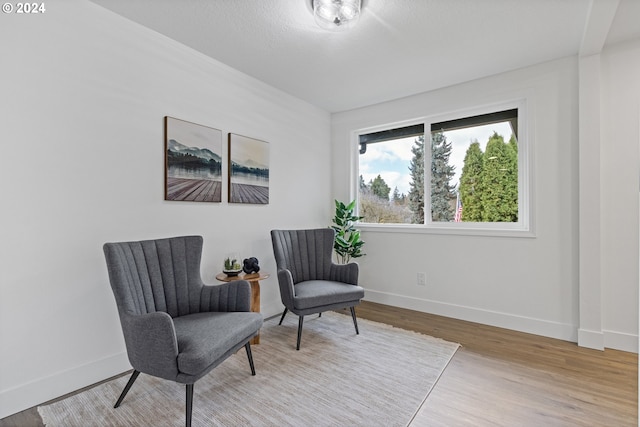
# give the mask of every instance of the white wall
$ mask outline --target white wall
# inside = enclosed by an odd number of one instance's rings
[[[573,341],[577,341],[579,324],[579,270],[578,193],[579,185],[578,162],[578,59],[571,57],[378,105],[332,115],[332,134],[334,174],[332,186],[335,197],[345,199],[355,197],[350,191],[350,160],[354,147],[350,142],[351,132],[362,128],[470,108],[526,96],[531,115],[529,121],[533,166],[535,238],[518,238],[384,232],[363,227],[366,256],[359,260],[362,267],[361,282],[367,289],[366,299],[492,325]],[[601,208],[615,224],[605,225],[607,251],[612,250],[604,259],[604,276],[618,283],[603,291],[606,317],[602,327],[611,347],[637,351],[637,257],[637,145],[627,160],[615,162],[616,145],[604,149],[612,159],[603,158],[603,187],[608,187],[609,179],[620,175],[619,167],[625,168],[622,174],[629,179],[634,195],[626,189],[622,198],[607,194]],[[611,57],[612,66],[626,78],[610,92],[613,103],[627,88],[626,83],[639,73],[635,71],[623,72]],[[416,274],[419,270],[427,273],[427,287],[416,286]],[[637,144],[637,138],[617,143],[617,149]],[[632,137],[639,127],[630,125],[624,132],[626,137]],[[615,214],[627,209],[623,217]],[[624,180],[615,182],[626,187]],[[602,287],[610,286],[607,279]]]
[[[637,351],[638,324],[633,320],[638,318],[638,261],[639,257],[638,238],[638,191],[640,180],[639,150],[640,84],[640,39],[606,48],[600,56],[601,62],[602,96],[601,121],[602,125],[600,146],[601,158],[601,263],[602,311],[605,346]],[[629,349],[623,344],[629,341],[629,337],[636,337],[636,345]]]
[[[326,226],[331,218],[332,202],[327,171],[330,166],[330,114],[237,72],[198,53],[84,0],[49,3],[45,15],[10,15],[0,16],[0,49],[2,53],[0,103],[2,205],[0,239],[0,418],[127,370],[128,366],[113,297],[110,290],[102,250],[103,242],[197,234],[204,235],[203,278],[213,284],[224,254],[231,249],[260,259],[263,270],[273,275],[262,283],[262,312],[273,316],[281,309],[268,230],[278,227]],[[265,206],[175,202],[163,201],[164,157],[163,117],[167,115],[270,142],[270,204]]]

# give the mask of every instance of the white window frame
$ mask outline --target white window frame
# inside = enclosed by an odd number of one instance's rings
[[[424,123],[425,139],[424,157],[426,162],[431,160],[431,137],[431,124],[498,112],[518,108],[518,222],[435,222],[431,220],[431,206],[430,188],[425,185],[425,203],[424,207],[425,217],[425,224],[396,224],[358,223],[359,229],[386,232],[394,232],[467,235],[518,237],[535,237],[533,203],[534,197],[532,185],[533,161],[533,139],[530,125],[533,121],[527,100],[523,98],[435,115],[357,130],[352,133],[352,142],[355,157],[352,165],[352,198],[359,199],[359,135]],[[425,183],[431,183],[431,168],[425,165]]]

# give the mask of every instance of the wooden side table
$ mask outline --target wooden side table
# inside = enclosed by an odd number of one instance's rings
[[[259,281],[269,278],[269,274],[261,272],[249,274],[241,273],[236,276],[228,276],[224,273],[220,273],[215,276],[217,280],[225,282],[231,282],[241,280],[245,280],[249,282],[251,286],[251,311],[260,313],[260,286]],[[252,344],[259,344],[260,338],[259,333],[249,342]]]

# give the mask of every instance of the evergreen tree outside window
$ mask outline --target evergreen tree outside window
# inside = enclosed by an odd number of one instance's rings
[[[452,149],[452,144],[447,141],[446,135],[442,132],[432,132],[431,139],[431,174],[430,178],[431,210],[431,217],[432,221],[445,222],[450,222],[454,220],[456,194],[455,187],[451,182],[454,175],[455,166],[450,163],[450,157]]]
[[[388,200],[390,191],[390,188],[382,178],[379,173],[376,178],[370,182],[369,187],[372,193],[377,197],[383,200]]]
[[[461,222],[518,222],[518,162],[517,145],[514,135],[510,135],[510,142],[505,142],[505,138],[495,130],[492,135],[482,145],[475,136],[465,150],[461,173],[452,185],[462,204]],[[508,123],[500,123],[498,128],[502,128],[503,133],[509,132]],[[489,126],[493,128],[497,124],[480,126],[485,127]],[[466,131],[471,132],[478,129],[472,128]],[[440,220],[433,216],[433,221]]]

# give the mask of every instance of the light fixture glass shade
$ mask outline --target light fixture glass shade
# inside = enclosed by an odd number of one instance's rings
[[[313,0],[313,9],[315,22],[321,28],[332,31],[342,31],[353,27],[359,19],[361,7],[361,0]]]

